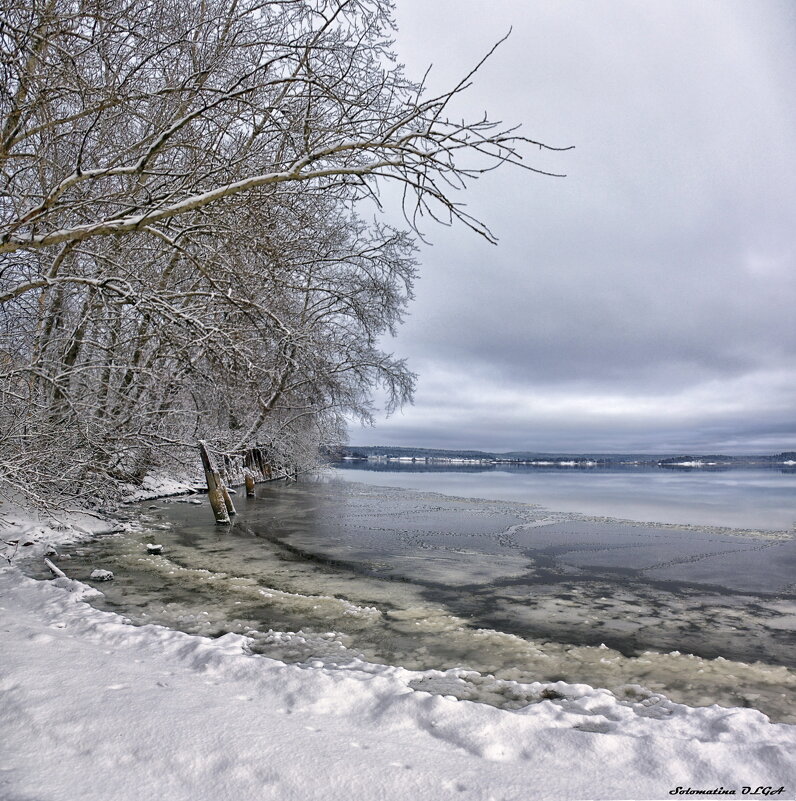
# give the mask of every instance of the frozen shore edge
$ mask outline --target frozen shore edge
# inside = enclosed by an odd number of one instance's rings
[[[796,798],[796,726],[773,724],[757,710],[683,706],[657,695],[632,703],[584,684],[541,684],[533,688],[557,696],[511,712],[438,694],[457,672],[422,671],[356,662],[340,670],[317,663],[290,665],[248,653],[247,638],[232,634],[213,640],[152,625],[132,626],[120,615],[95,609],[83,600],[97,590],[70,579],[34,581],[9,564],[0,570],[0,626],[3,632],[3,657],[0,661],[0,724],[4,737],[0,762],[0,797],[9,801],[60,799],[245,799],[488,799],[663,799],[678,788],[703,790],[784,787],[778,798]],[[16,534],[36,541],[30,552],[98,533],[100,522],[72,519],[56,530],[31,519],[17,524]],[[435,687],[434,695],[412,687]]]

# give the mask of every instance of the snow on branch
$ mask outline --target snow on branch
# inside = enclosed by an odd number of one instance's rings
[[[467,213],[459,192],[473,179],[504,164],[547,175],[554,173],[526,161],[526,150],[553,149],[485,116],[469,121],[454,120],[451,109],[494,48],[451,90],[428,98],[423,84],[409,80],[391,54],[392,4],[386,0],[225,0],[167,4],[102,0],[77,10],[69,0],[2,0],[0,90],[0,490],[108,500],[121,482],[139,482],[152,466],[172,459],[180,467],[200,438],[233,456],[256,444],[284,471],[316,459],[318,442],[342,437],[345,417],[372,418],[372,386],[382,385],[390,410],[411,399],[415,378],[403,360],[380,351],[379,339],[402,321],[416,273],[414,236],[360,214],[379,205],[379,185],[390,180],[404,186],[404,214],[416,235],[421,217],[462,224],[494,243],[487,224]]]

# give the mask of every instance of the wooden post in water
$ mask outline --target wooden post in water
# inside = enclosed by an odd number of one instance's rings
[[[225,484],[222,479],[221,486],[222,496],[228,515],[232,516],[236,514],[236,510],[230,494]]]
[[[246,497],[255,497],[255,481],[254,476],[250,469],[247,466],[244,470],[244,477],[246,492]]]
[[[208,497],[215,517],[216,525],[230,525],[230,514],[235,514],[234,507],[205,441],[200,440],[198,446],[200,451],[208,489]]]

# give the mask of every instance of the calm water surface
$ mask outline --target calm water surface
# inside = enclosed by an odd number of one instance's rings
[[[569,468],[552,469],[499,466],[485,470],[474,468],[435,469],[394,463],[342,462],[335,466],[340,478],[376,485],[409,488],[473,498],[499,499],[538,504],[554,510],[640,521],[786,530],[796,526],[796,472],[792,470],[762,469],[758,470],[735,469],[720,471],[708,470]]]

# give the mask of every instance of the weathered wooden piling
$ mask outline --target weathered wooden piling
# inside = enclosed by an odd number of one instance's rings
[[[224,481],[222,479],[221,484],[221,490],[223,499],[228,515],[232,516],[236,514],[236,510],[230,494]]]
[[[208,496],[215,518],[216,525],[230,525],[230,515],[235,515],[235,508],[205,441],[200,440],[198,444],[208,489]]]

